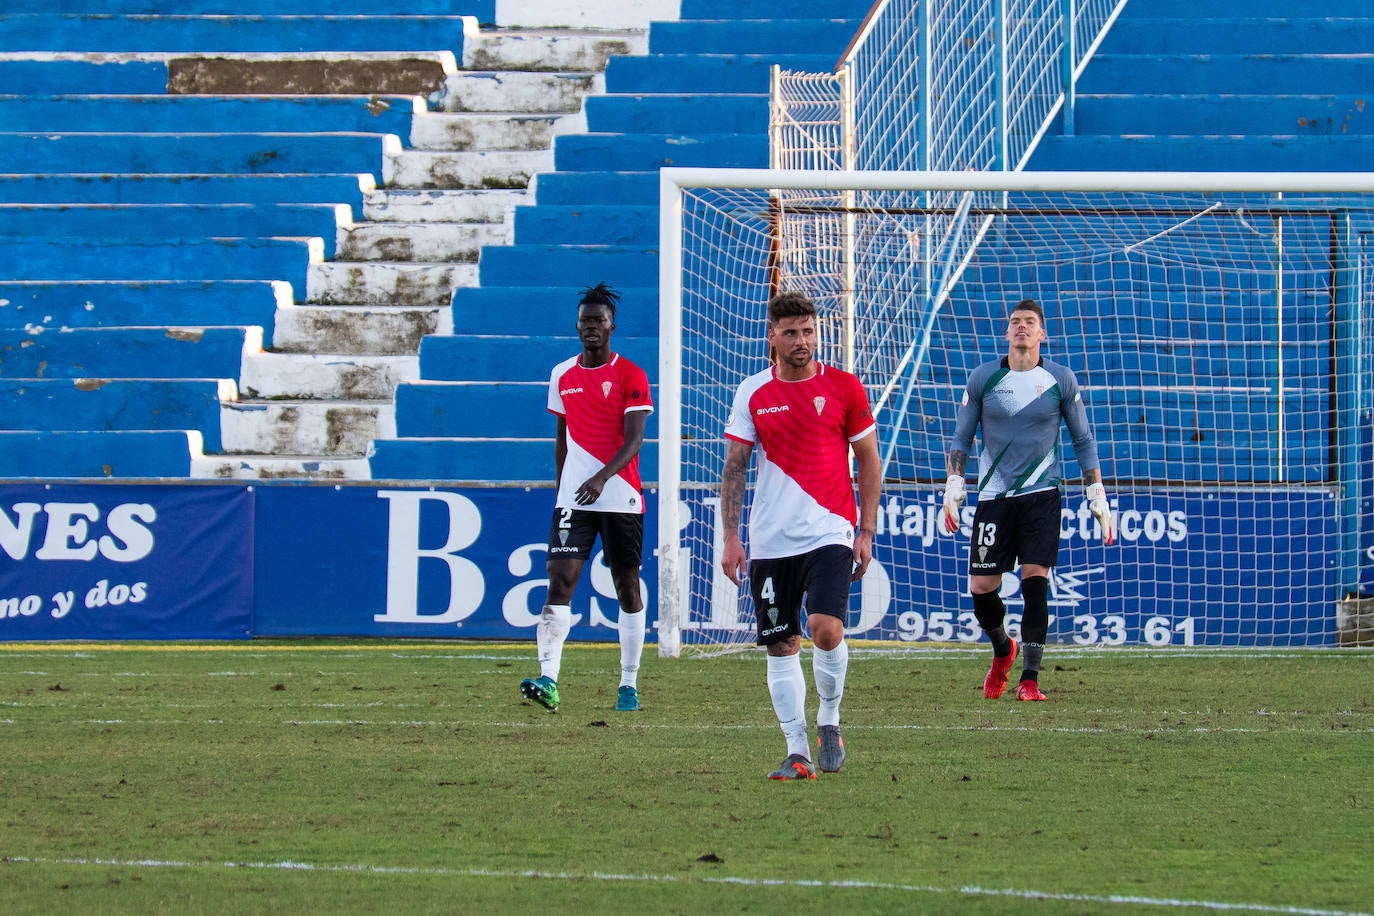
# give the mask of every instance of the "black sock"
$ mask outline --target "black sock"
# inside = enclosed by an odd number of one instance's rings
[[[998,592],[994,590],[986,593],[977,593],[972,596],[975,616],[991,641],[995,657],[1004,657],[1011,653],[1011,643],[1003,624],[1005,616],[1005,606]]]

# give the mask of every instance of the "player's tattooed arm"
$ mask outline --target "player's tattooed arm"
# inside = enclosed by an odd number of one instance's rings
[[[728,449],[722,477],[721,496],[721,510],[723,527],[726,534],[738,534],[749,459],[752,449],[749,444],[731,440],[728,444]]]
[[[752,444],[730,440],[722,475],[720,511],[724,532],[724,542],[721,563],[723,571],[737,586],[741,585],[746,570],[747,558],[739,533],[748,464],[752,450]]]
[[[948,475],[961,476],[965,474],[968,462],[969,456],[967,452],[955,449],[950,451],[947,455],[947,471]]]

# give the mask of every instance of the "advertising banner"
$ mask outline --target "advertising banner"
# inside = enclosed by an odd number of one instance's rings
[[[554,499],[553,489],[491,488],[465,489],[271,486],[257,488],[257,635],[328,635],[531,640],[546,592],[545,560]],[[572,602],[574,640],[615,640],[618,608],[608,566],[603,563],[599,542]],[[656,581],[654,500],[649,498],[642,577],[651,627],[655,617],[647,585]]]
[[[242,487],[32,484],[0,486],[0,639],[224,639],[249,637],[252,627],[253,564],[252,559],[253,517],[251,494]]]
[[[1050,641],[1086,645],[1331,645],[1335,643],[1334,604],[1343,593],[1335,495],[1325,487],[1128,490],[1111,499],[1119,530],[1116,544],[1107,547],[1083,499],[1066,493],[1061,513],[1059,558],[1050,578]],[[894,488],[883,493],[874,545],[874,561],[853,596],[848,632],[852,637],[913,642],[976,642],[983,638],[966,597],[973,505],[964,506],[960,533],[946,535],[939,526],[940,498],[933,488]],[[735,623],[734,590],[713,602],[697,589],[686,630]],[[716,543],[717,501],[709,494],[689,501],[691,543]],[[1001,592],[1008,609],[1008,624],[1015,634],[1022,607],[1018,575],[1006,574]],[[697,576],[712,576],[716,558],[687,556]]]

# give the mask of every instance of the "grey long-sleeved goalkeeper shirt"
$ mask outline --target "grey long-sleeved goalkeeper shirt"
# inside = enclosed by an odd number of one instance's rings
[[[978,494],[980,499],[1012,497],[1060,486],[1059,430],[1061,419],[1067,426],[1078,463],[1084,472],[1099,468],[1097,446],[1089,426],[1085,407],[1074,373],[1066,367],[1043,358],[1029,371],[1013,371],[1005,357],[979,365],[971,374],[958,410],[950,449],[972,454],[973,438],[981,423]]]

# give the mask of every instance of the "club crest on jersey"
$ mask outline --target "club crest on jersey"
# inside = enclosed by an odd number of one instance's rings
[[[612,381],[603,381],[601,385],[601,389],[603,397],[608,397],[613,385]]]
[[[818,416],[822,414],[826,402],[826,398],[822,396],[813,397],[813,405]]]

